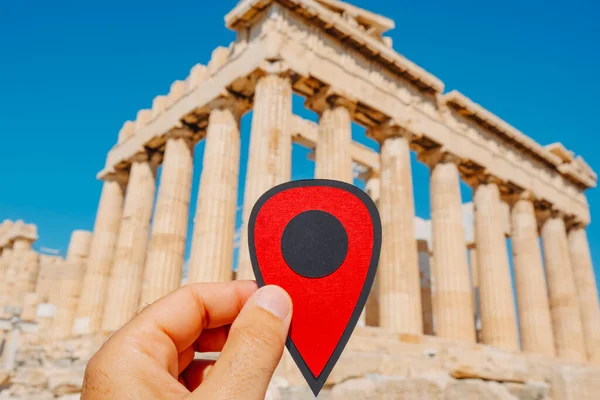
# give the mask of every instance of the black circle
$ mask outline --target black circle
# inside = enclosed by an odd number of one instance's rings
[[[335,272],[342,264],[347,256],[348,248],[348,237],[346,231],[340,221],[334,215],[318,210],[310,210],[302,213],[293,218],[284,229],[281,240],[281,249],[284,260],[291,269],[303,277],[312,278],[322,278]]]

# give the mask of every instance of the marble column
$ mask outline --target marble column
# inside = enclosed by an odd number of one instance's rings
[[[595,363],[600,363],[600,308],[598,300],[598,293],[591,255],[586,231],[584,227],[575,225],[570,231],[568,235],[570,254],[576,289],[578,296],[588,361]]]
[[[474,243],[468,245],[468,256],[472,289],[473,301],[473,308],[477,342],[482,343],[483,341],[481,327],[480,293],[478,258],[476,245]]]
[[[39,255],[32,248],[33,240],[29,238],[23,238],[19,237],[14,240],[13,247],[13,252],[11,264],[9,271],[10,276],[7,276],[7,282],[12,283],[10,294],[10,305],[16,309],[22,309],[24,302],[24,298],[27,293],[35,291],[35,287],[39,270]]]
[[[110,175],[105,178],[97,212],[88,260],[82,284],[81,296],[77,308],[73,329],[74,334],[82,335],[94,333],[100,330],[104,308],[111,266],[113,261],[116,243],[122,216],[126,182],[128,178],[124,173]]]
[[[193,173],[193,151],[194,145],[191,139],[191,131],[184,129],[177,129],[170,132],[166,143],[159,190],[153,220],[151,238],[143,278],[140,308],[149,304],[180,287],[184,260]]]
[[[559,357],[575,362],[586,360],[586,354],[581,317],[570,256],[565,225],[563,218],[557,215],[550,215],[543,224],[541,231],[543,242],[547,282],[549,291],[550,307],[554,331],[556,350]]]
[[[410,149],[410,134],[399,127],[378,128],[374,136],[378,138],[381,145],[381,181],[379,207],[382,223],[382,243],[381,256],[378,270],[379,278],[379,315],[381,327],[395,332],[419,335],[423,333],[423,326],[418,255],[415,234],[415,218]]]
[[[242,110],[235,103],[234,99],[214,107],[210,114],[207,131],[202,173],[199,188],[190,261],[189,282],[222,282],[232,280],[233,252],[236,216],[240,152],[240,135],[239,124]]]
[[[352,184],[353,180],[352,158],[350,153],[350,149],[352,144],[352,132],[351,127],[352,117],[352,113],[355,106],[352,102],[340,97],[335,97],[333,101],[327,103],[321,112],[318,129],[318,136],[315,161],[315,178],[320,179],[330,179],[342,181]]]
[[[379,311],[380,307],[379,300],[379,269],[375,277],[372,288],[365,306],[364,324],[368,326],[380,326],[380,320]],[[364,175],[365,183],[365,191],[371,198],[379,209],[379,203],[381,192],[381,181],[379,171],[368,170]]]
[[[73,232],[71,238],[67,254],[66,263],[61,269],[61,277],[58,287],[59,295],[56,313],[53,323],[52,332],[54,337],[59,338],[65,338],[71,335],[77,306],[81,292],[82,284],[82,279],[85,273],[85,267],[87,263],[92,237],[92,233],[87,231],[78,230]]]
[[[531,196],[526,193],[515,200],[511,210],[511,223],[512,231],[511,235],[515,282],[519,315],[521,341],[522,351],[536,353],[548,356],[555,356],[554,341],[546,281],[544,274],[541,251],[539,242],[538,225],[533,202]]]
[[[3,248],[2,254],[0,260],[0,267],[2,270],[0,285],[0,316],[4,314],[4,310],[9,304],[9,290],[10,290],[8,278],[9,278],[9,270],[12,257],[13,250],[12,245]]]
[[[433,268],[434,291],[433,302],[436,330],[438,336],[445,338],[472,342],[476,342],[476,336],[473,315],[473,304],[465,239],[462,221],[461,198],[459,173],[455,158],[450,155],[434,151],[420,154],[420,158],[432,166],[430,186],[431,194],[431,209],[434,263]]]
[[[258,198],[268,190],[273,187],[289,180],[291,175],[291,137],[290,126],[292,114],[292,88],[290,79],[276,74],[269,74],[259,79],[257,83],[254,98],[254,107],[251,131],[244,198],[243,217],[237,274],[237,279],[254,279],[248,248],[247,223],[253,207]]]
[[[477,309],[479,293],[480,284],[479,283],[479,274],[477,249],[475,245],[473,245],[468,247],[468,255],[470,271],[471,283],[473,290],[473,307],[475,311]]]
[[[149,238],[150,222],[152,214],[156,185],[157,158],[142,152],[133,158],[120,227],[116,245],[114,259],[111,269],[105,301],[105,305],[102,326],[103,331],[114,331],[118,329],[132,317],[138,308],[140,298],[143,274]]]
[[[475,238],[477,249],[477,262],[479,279],[482,334],[483,343],[508,350],[518,350],[519,346],[513,292],[505,233],[503,213],[501,207],[500,192],[497,183],[490,181],[485,181],[478,184],[474,190]]]

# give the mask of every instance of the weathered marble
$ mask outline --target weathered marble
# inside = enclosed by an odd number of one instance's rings
[[[140,300],[140,308],[151,303],[178,288],[181,281],[187,233],[189,210],[193,172],[193,144],[191,140],[191,132],[186,129],[178,129],[171,132],[167,140],[163,163],[160,185],[154,215],[148,253],[144,270]]]
[[[102,330],[108,332],[117,330],[132,317],[138,308],[142,285],[143,270],[146,258],[150,229],[150,221],[152,214],[156,185],[156,172],[157,164],[154,158],[145,153],[139,155],[132,165],[127,190],[115,251],[114,260],[112,265],[106,294],[102,326]]]
[[[541,231],[543,243],[547,284],[548,285],[550,306],[557,355],[569,361],[580,362],[586,360],[586,354],[583,330],[579,305],[570,256],[565,225],[562,216],[548,216],[542,226]]]
[[[506,241],[504,233],[503,215],[501,211],[499,187],[495,182],[480,182],[474,190],[475,228],[475,240],[477,247],[477,260],[480,308],[481,312],[481,328],[483,343],[510,350],[517,350],[519,346],[514,301]]]
[[[545,276],[539,239],[537,220],[533,202],[528,196],[524,195],[517,199],[513,205],[511,211],[512,241],[512,249],[520,328],[521,344],[523,351],[536,353],[551,356],[555,356],[554,338]]]
[[[574,279],[578,298],[587,355],[588,360],[597,364],[600,363],[600,308],[598,298],[598,293],[588,240],[585,228],[577,226],[572,228],[568,235],[570,256]]]
[[[194,223],[194,230],[190,260],[189,282],[222,282],[232,280],[233,254],[236,214],[240,151],[240,108],[233,99],[228,99],[211,111],[207,132],[202,174]]]
[[[121,174],[108,177],[104,181],[95,222],[89,257],[82,284],[81,294],[76,313],[73,329],[74,334],[87,334],[94,333],[100,330],[106,297],[110,271],[113,259],[122,216],[126,177]]]
[[[243,220],[237,272],[237,279],[254,279],[248,249],[247,224],[250,214],[255,203],[262,194],[271,188],[290,179],[291,173],[291,142],[290,127],[292,111],[292,88],[290,79],[274,74],[268,74],[258,80],[254,97],[254,110],[252,122],[244,198],[243,213]]]

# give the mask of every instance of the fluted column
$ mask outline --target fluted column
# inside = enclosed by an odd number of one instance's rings
[[[533,202],[529,194],[525,193],[515,200],[511,210],[511,223],[512,231],[511,235],[515,282],[519,315],[521,342],[523,351],[551,356],[555,355],[554,341],[546,281],[544,274],[541,251],[539,242],[538,225]]]
[[[329,92],[324,95],[318,94],[316,98],[307,100],[307,106],[320,113],[315,162],[315,179],[333,179],[353,184],[352,160],[350,151],[352,143],[352,113],[356,106],[354,102],[338,95]]]
[[[585,347],[581,317],[570,257],[565,224],[561,216],[553,215],[547,218],[541,229],[543,242],[547,281],[549,292],[550,307],[554,331],[555,343],[558,356],[571,361],[584,361],[586,357]]]
[[[375,277],[372,288],[365,306],[364,317],[364,324],[370,326],[380,326],[380,322],[379,311],[380,307],[379,300],[379,268]],[[379,171],[368,170],[364,175],[365,183],[365,191],[372,199],[379,209],[379,203],[381,192],[380,190],[381,186],[381,181]]]
[[[594,363],[600,363],[600,307],[598,301],[598,293],[591,255],[585,227],[576,225],[570,231],[568,236],[570,253],[570,257],[572,264],[573,272],[582,320],[584,336],[588,360]]]
[[[65,265],[60,269],[61,273],[61,278],[57,289],[60,293],[58,300],[56,316],[55,316],[52,329],[54,338],[64,338],[71,335],[77,306],[81,292],[82,284],[82,279],[84,275],[89,253],[92,237],[92,232],[78,230],[73,232],[71,238],[69,246]]]
[[[157,160],[144,153],[136,156],[132,163],[120,227],[116,245],[114,259],[110,274],[102,324],[102,331],[113,331],[118,329],[132,317],[138,308],[140,298],[144,264],[148,245],[150,223],[155,193]]]
[[[152,226],[152,231],[143,279],[140,307],[149,304],[180,287],[184,260],[193,173],[193,144],[191,140],[191,132],[186,129],[177,129],[170,132],[167,140],[158,194]]]
[[[237,275],[237,279],[254,279],[248,248],[247,224],[250,214],[255,203],[261,195],[271,188],[290,179],[291,171],[291,138],[290,127],[292,112],[292,92],[291,81],[288,77],[280,76],[276,74],[269,74],[259,79],[257,83],[254,98],[254,109],[252,122],[244,198],[243,217]]]
[[[33,292],[36,284],[39,271],[39,255],[32,248],[33,240],[28,238],[16,238],[13,244],[13,253],[11,258],[10,275],[7,280],[10,284],[12,281],[12,289],[10,292],[10,304],[13,308],[22,309],[26,293]]]
[[[2,273],[0,276],[2,279],[0,282],[0,315],[4,315],[4,310],[9,304],[9,293],[10,289],[9,282],[9,270],[13,251],[12,247],[4,247],[2,253],[0,260],[0,266]]]
[[[434,151],[420,154],[420,159],[424,161],[431,166],[431,211],[433,238],[433,252],[435,260],[433,267],[434,289],[433,304],[437,336],[471,342],[475,342],[475,332],[472,296],[467,259],[466,247],[462,217],[459,174],[455,159],[451,156]]]
[[[240,135],[239,124],[242,111],[233,98],[216,105],[210,114],[207,131],[202,173],[198,195],[190,262],[189,282],[222,282],[231,280],[232,276],[233,252],[237,201],[237,192],[239,172],[240,148]]]
[[[473,243],[468,245],[468,256],[472,289],[473,303],[473,308],[477,342],[479,343],[483,342],[481,327],[480,293],[479,272],[477,250],[475,243]]]
[[[503,213],[501,208],[499,187],[495,182],[487,181],[478,184],[474,192],[475,226],[475,239],[477,247],[477,259],[480,293],[480,300],[483,343],[510,350],[518,350],[519,346],[510,269],[505,234]]]
[[[423,327],[418,256],[414,221],[415,217],[410,150],[410,133],[398,127],[382,127],[372,133],[381,142],[381,179],[379,207],[382,223],[382,243],[381,256],[378,270],[379,278],[379,309],[380,326],[396,332],[414,334],[423,334]]]
[[[105,179],[98,207],[89,256],[82,284],[81,296],[79,301],[73,328],[73,334],[90,334],[100,330],[104,308],[111,266],[113,261],[116,243],[122,216],[126,182],[127,176],[123,173],[111,175]]]

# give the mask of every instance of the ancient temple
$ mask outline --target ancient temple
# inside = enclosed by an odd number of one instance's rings
[[[370,374],[401,377],[399,388],[410,379],[428,379],[424,371],[448,374],[450,381],[439,385],[440,395],[464,378],[477,387],[492,382],[514,399],[518,390],[531,390],[529,382],[537,382],[556,399],[591,398],[598,388],[600,353],[600,308],[586,230],[591,218],[585,191],[596,186],[598,177],[585,161],[559,143],[543,146],[456,90],[446,92],[442,81],[398,53],[385,33],[395,26],[391,19],[337,0],[241,0],[225,18],[226,26],[238,34],[234,43],[215,49],[208,65],[194,65],[186,79],[173,82],[168,94],[154,97],[151,108],[138,111],[135,121],[125,121],[98,177],[103,183],[93,235],[76,241],[66,260],[76,266],[65,287],[72,294],[61,323],[61,337],[90,335],[115,331],[139,309],[180,286],[187,236],[192,235],[189,283],[252,279],[245,225],[242,234],[237,272],[232,272],[236,204],[240,163],[240,118],[253,110],[243,210],[244,224],[257,198],[274,185],[290,180],[292,142],[315,150],[315,177],[353,182],[353,167],[360,166],[368,193],[377,201],[383,224],[383,245],[376,287],[366,313],[366,328],[359,329],[331,379],[331,386]],[[411,152],[430,168],[431,219],[429,245],[416,241]],[[206,142],[196,210],[190,210],[194,149],[201,140]],[[473,187],[473,238],[465,241],[460,180]],[[378,153],[352,140],[351,123],[361,124],[381,147]],[[292,114],[292,94],[304,96],[305,106],[319,115],[318,124]],[[26,248],[32,237],[15,236],[12,246],[3,246],[3,261]],[[426,255],[431,278],[425,286],[419,266],[422,253]],[[282,375],[292,382],[293,366],[282,363]],[[195,214],[193,231],[186,231],[190,211]],[[369,381],[374,391],[381,390],[381,381]],[[162,164],[162,174],[157,188],[157,167]],[[507,250],[506,237],[512,241],[512,255]],[[514,266],[514,291],[510,271],[511,259]]]

